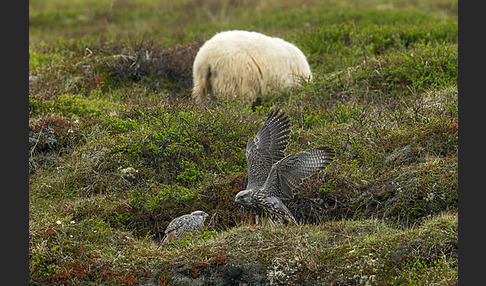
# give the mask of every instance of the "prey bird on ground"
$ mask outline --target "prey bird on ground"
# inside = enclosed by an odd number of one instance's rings
[[[169,244],[173,241],[181,239],[186,237],[189,235],[196,235],[204,230],[204,224],[205,220],[209,215],[202,211],[198,210],[191,213],[183,215],[173,219],[166,228],[165,232],[165,236],[160,245],[159,249]]]
[[[328,147],[321,147],[285,156],[285,150],[289,142],[290,125],[288,117],[283,113],[277,111],[270,114],[254,138],[250,138],[246,147],[246,156],[248,168],[248,183],[246,189],[238,193],[235,198],[235,202],[255,210],[267,218],[271,225],[280,225],[285,222],[298,224],[295,218],[282,201],[293,199],[293,191],[299,187],[305,179],[317,173],[331,163],[335,155],[334,150]]]

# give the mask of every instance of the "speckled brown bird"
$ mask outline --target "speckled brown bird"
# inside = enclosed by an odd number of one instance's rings
[[[235,202],[255,210],[267,218],[271,225],[279,225],[286,222],[298,225],[295,218],[282,201],[293,198],[293,191],[299,187],[305,179],[322,170],[331,163],[335,155],[334,150],[328,147],[321,147],[285,156],[285,150],[289,141],[290,126],[288,117],[277,111],[270,114],[254,138],[250,138],[246,147],[246,156],[248,168],[248,183],[246,189],[238,193],[235,198]]]
[[[167,227],[165,231],[165,236],[161,243],[160,248],[169,244],[173,241],[176,240],[187,237],[188,233],[189,234],[195,235],[204,230],[204,224],[205,220],[209,215],[203,211],[198,210],[191,213],[180,216],[172,220]]]

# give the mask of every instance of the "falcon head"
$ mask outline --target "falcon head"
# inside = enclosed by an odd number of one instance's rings
[[[235,197],[235,202],[245,206],[251,206],[253,203],[252,191],[250,190],[244,190],[237,193],[237,195]]]
[[[198,210],[193,212],[192,211],[191,215],[200,217],[204,219],[209,216],[208,214],[203,211]]]

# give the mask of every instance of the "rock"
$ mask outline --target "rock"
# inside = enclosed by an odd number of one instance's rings
[[[153,270],[150,278],[137,285],[142,286],[146,286],[159,285],[155,282],[161,277],[164,277],[166,281],[170,281],[170,285],[180,285],[189,286],[193,285],[202,286],[206,285],[219,286],[263,285],[271,285],[266,279],[266,269],[262,265],[254,264],[250,264],[240,261],[228,261],[226,264],[220,265],[209,264],[200,266],[189,265],[187,264],[181,265],[167,271],[167,269]],[[165,273],[163,276],[159,273]]]

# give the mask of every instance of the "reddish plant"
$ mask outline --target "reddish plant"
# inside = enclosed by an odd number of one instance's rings
[[[227,256],[218,252],[216,252],[212,254],[210,261],[212,265],[225,265],[227,262]]]

